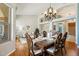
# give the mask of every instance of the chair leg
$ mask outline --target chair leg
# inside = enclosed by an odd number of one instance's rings
[[[45,56],[45,50],[42,51],[43,56]]]
[[[66,50],[65,46],[64,48],[65,54],[67,53]]]
[[[63,52],[61,47],[60,52],[61,50],[61,54],[63,57]]]

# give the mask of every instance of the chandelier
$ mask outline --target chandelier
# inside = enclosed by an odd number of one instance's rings
[[[53,10],[52,6],[51,8],[51,3],[50,6],[47,10],[47,11],[44,12],[44,14],[45,18],[50,19],[56,18],[56,10]]]

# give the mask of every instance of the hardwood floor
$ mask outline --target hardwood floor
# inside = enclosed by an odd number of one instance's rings
[[[16,44],[16,50],[11,54],[9,55],[12,56],[28,56],[27,44],[26,43],[22,44],[21,45],[20,41],[17,41]],[[65,46],[66,44],[66,50],[67,52],[65,56],[75,56],[79,55],[79,51],[78,53],[79,49],[77,49],[77,47],[75,43],[74,42],[66,41],[66,42]]]
[[[77,47],[77,45],[73,42],[71,42],[67,41],[66,44],[66,49],[67,53],[66,56],[77,56],[78,55],[77,50],[78,52]]]
[[[16,50],[9,56],[28,56],[28,52],[27,45],[26,43],[22,44],[20,43],[22,42],[16,42]]]

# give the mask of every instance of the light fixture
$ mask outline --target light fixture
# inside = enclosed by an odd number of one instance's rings
[[[56,18],[56,10],[53,10],[52,6],[51,8],[51,3],[50,6],[47,10],[47,11],[44,12],[45,19],[46,18],[51,19]]]

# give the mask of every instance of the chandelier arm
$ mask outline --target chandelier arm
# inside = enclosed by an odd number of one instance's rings
[[[51,4],[50,2],[50,7],[48,8],[46,13],[44,13],[45,17],[50,19],[51,18],[56,18],[56,13],[54,13],[54,11],[52,7],[51,8]]]

